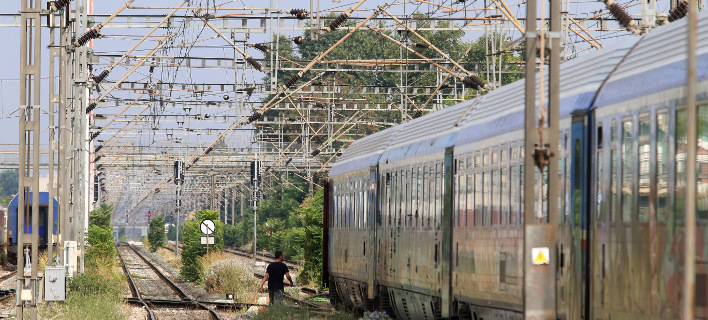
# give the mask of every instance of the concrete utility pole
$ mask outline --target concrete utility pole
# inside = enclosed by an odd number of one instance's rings
[[[41,12],[42,4],[40,0],[21,0],[21,8],[20,89],[20,108],[18,205],[17,264],[16,315],[17,319],[23,319],[24,306],[29,306],[29,314],[31,319],[37,319],[38,277],[37,278],[39,242],[38,228],[39,224],[39,205],[40,124],[41,92],[40,88],[41,72]],[[31,213],[27,205],[28,197],[31,197]],[[31,226],[26,226],[26,218],[31,218]],[[25,233],[31,227],[29,238]]]
[[[526,16],[526,88],[524,180],[524,249],[523,253],[524,277],[524,319],[556,319],[556,231],[559,219],[557,201],[559,195],[558,178],[558,159],[552,154],[558,150],[559,124],[559,71],[561,55],[560,41],[561,35],[561,0],[550,0],[550,32],[545,32],[544,17],[541,18],[540,32],[537,32],[536,20],[537,12],[536,0],[528,0]],[[544,72],[546,49],[550,49],[549,66],[549,104],[546,112],[544,87],[546,86]],[[539,47],[541,61],[539,102],[536,98],[536,57]],[[547,200],[548,216],[543,213],[544,196],[542,183],[545,170],[548,170],[548,195]],[[536,192],[541,193],[537,208],[534,196]],[[542,0],[542,15],[546,16],[545,0]],[[539,178],[538,189],[534,188],[537,171]],[[538,109],[538,126],[536,123]]]
[[[688,37],[687,54],[687,81],[686,85],[687,105],[686,121],[687,143],[686,175],[685,227],[685,261],[683,294],[683,320],[691,320],[695,318],[695,288],[696,238],[696,198],[697,180],[696,175],[697,171],[697,123],[698,119],[696,95],[697,91],[697,30],[698,26],[697,7],[697,0],[689,0],[687,30]]]

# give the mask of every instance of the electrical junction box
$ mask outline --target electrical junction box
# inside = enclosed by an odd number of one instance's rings
[[[65,241],[64,264],[67,268],[67,271],[72,278],[77,272],[77,261],[78,257],[77,242],[75,241]]]
[[[45,286],[44,290],[45,296],[45,301],[64,301],[66,294],[66,270],[64,266],[46,266],[45,269],[45,275],[44,282]]]

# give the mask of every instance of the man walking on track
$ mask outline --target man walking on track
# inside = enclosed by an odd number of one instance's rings
[[[259,292],[261,292],[265,282],[268,281],[269,300],[270,305],[281,301],[284,289],[284,275],[289,281],[292,287],[294,284],[290,275],[288,267],[283,263],[284,257],[282,251],[276,251],[275,255],[276,259],[276,262],[270,263],[266,269],[266,273],[259,287]]]

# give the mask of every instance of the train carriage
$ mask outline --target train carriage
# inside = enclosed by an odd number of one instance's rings
[[[521,319],[523,310],[523,171],[524,81],[520,80],[478,98],[430,114],[354,142],[333,166],[328,186],[326,272],[333,293],[348,304],[360,308],[381,308],[401,319]],[[559,167],[560,182],[557,277],[557,310],[559,319],[674,319],[680,316],[683,258],[683,224],[686,150],[685,115],[685,23],[681,21],[561,65],[561,88]],[[708,318],[708,262],[708,165],[708,33],[699,31],[699,103],[696,314]],[[708,31],[708,18],[700,20],[700,30]],[[546,185],[547,178],[537,174],[535,183]],[[548,208],[539,208],[537,215],[543,220]],[[341,228],[342,224],[347,225],[353,220],[357,228]],[[353,257],[351,249],[362,251]]]

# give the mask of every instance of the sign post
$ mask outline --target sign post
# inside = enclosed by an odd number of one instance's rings
[[[207,246],[207,256],[209,252],[209,243],[214,244],[214,238],[208,236],[211,235],[215,230],[215,223],[211,220],[207,219],[202,221],[200,225],[200,229],[202,233],[206,235],[205,237],[201,237],[201,244],[206,244]]]

